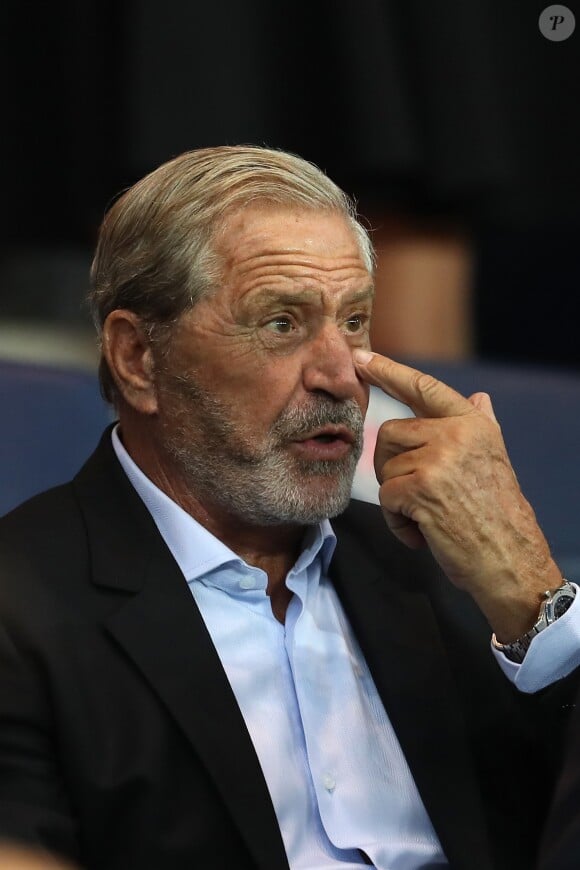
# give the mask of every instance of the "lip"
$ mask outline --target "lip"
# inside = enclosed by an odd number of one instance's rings
[[[344,426],[328,425],[308,433],[301,438],[292,442],[293,449],[304,459],[319,460],[338,460],[344,458],[351,450],[355,440],[352,432]],[[329,441],[315,440],[322,435],[328,436],[333,439]]]
[[[296,439],[295,443],[304,443],[315,439],[320,436],[328,436],[334,439],[342,441],[350,445],[354,444],[355,439],[354,435],[350,429],[343,425],[337,425],[329,424],[309,432],[300,438]]]

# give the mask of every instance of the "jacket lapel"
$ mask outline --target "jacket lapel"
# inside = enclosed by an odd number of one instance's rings
[[[76,478],[75,483],[93,545],[93,578],[98,585],[133,593],[124,596],[120,605],[107,619],[106,628],[141,671],[207,768],[258,867],[264,870],[287,870],[288,863],[274,810],[255,750],[231,688],[197,606],[181,573],[161,538],[152,519],[120,468],[110,446],[110,436],[107,431],[96,453]]]
[[[460,870],[488,870],[492,867],[486,823],[459,699],[437,623],[428,597],[421,587],[421,561],[402,557],[400,545],[393,545],[384,568],[364,545],[364,538],[340,519],[334,523],[338,536],[337,548],[331,567],[332,578],[368,663],[387,713],[393,725],[423,801],[451,866]],[[389,533],[386,528],[381,533],[389,550]]]

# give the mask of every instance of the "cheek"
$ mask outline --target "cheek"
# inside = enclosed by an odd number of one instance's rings
[[[245,403],[256,422],[261,421],[269,425],[289,406],[299,401],[300,383],[299,371],[295,373],[292,366],[274,366],[269,365],[258,367],[246,376],[241,378],[238,384],[239,394],[245,396]]]
[[[261,361],[255,356],[244,361],[227,359],[227,363],[211,367],[211,371],[204,372],[204,380],[210,390],[214,389],[217,396],[227,403],[239,421],[258,432],[267,432],[273,423],[289,404],[296,403],[301,384],[300,367],[289,360],[270,360],[266,363]]]

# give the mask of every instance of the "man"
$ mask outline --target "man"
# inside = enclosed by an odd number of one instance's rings
[[[5,518],[0,525],[0,834],[51,848],[89,868],[348,868],[529,868],[551,784],[567,680],[536,698],[520,696],[490,653],[488,622],[495,633],[496,657],[514,682],[531,691],[563,677],[573,665],[534,653],[555,630],[565,639],[576,590],[564,582],[511,470],[488,396],[463,397],[431,378],[368,352],[372,293],[371,246],[345,195],[316,168],[284,152],[240,147],[207,149],[180,156],[141,181],[115,204],[104,221],[93,267],[93,305],[102,340],[101,381],[120,418],[72,483],[34,499]],[[375,458],[383,509],[348,502],[359,451],[370,382],[412,406],[418,418],[384,424]],[[536,640],[527,662],[521,660],[546,589],[567,613]]]

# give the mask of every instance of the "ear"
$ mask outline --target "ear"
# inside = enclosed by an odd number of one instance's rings
[[[154,363],[150,343],[139,317],[133,312],[123,309],[119,309],[110,313],[104,322],[102,338],[103,353],[120,394],[127,403],[138,412],[149,415],[156,414],[158,407],[154,371]]]

